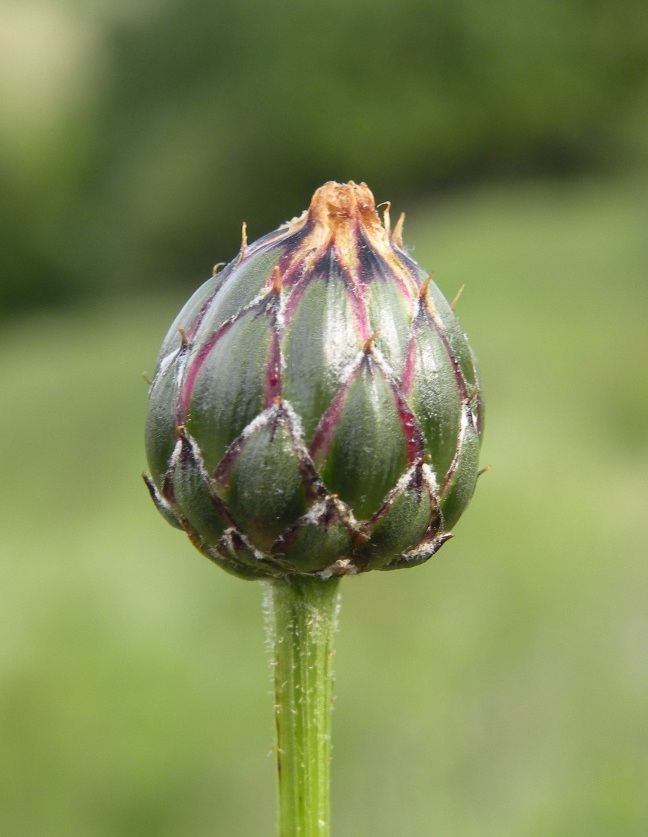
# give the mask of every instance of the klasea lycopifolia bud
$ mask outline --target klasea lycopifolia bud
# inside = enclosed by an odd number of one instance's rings
[[[387,208],[381,221],[367,185],[329,183],[317,190],[307,211],[249,246],[244,240],[238,257],[199,288],[179,314],[164,340],[151,390],[145,438],[151,476],[144,477],[159,511],[174,525],[184,530],[199,550],[225,569],[244,578],[283,577],[298,574],[338,575],[411,566],[429,559],[448,538],[474,492],[483,420],[482,396],[473,354],[451,308],[433,281],[408,255],[402,243],[402,219],[392,232]]]

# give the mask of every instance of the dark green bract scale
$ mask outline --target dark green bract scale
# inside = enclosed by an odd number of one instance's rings
[[[392,233],[387,212],[382,222],[366,185],[327,183],[315,193],[309,211],[251,245],[244,242],[237,259],[207,281],[184,306],[165,338],[151,388],[146,430],[146,446],[151,476],[144,479],[159,510],[168,521],[185,531],[195,546],[218,565],[242,578],[284,577],[293,574],[317,574],[324,577],[422,564],[440,548],[470,501],[476,483],[483,422],[482,396],[473,354],[450,306],[437,288],[402,248],[401,221]]]

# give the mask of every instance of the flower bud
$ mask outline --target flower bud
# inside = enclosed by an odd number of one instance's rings
[[[243,241],[238,257],[199,288],[180,313],[164,339],[150,393],[145,443],[151,476],[144,477],[158,509],[174,525],[183,529],[199,550],[228,571],[245,578],[280,577],[296,573],[328,576],[412,566],[429,559],[447,539],[475,490],[482,423],[482,402],[474,356],[451,308],[429,276],[409,256],[401,243],[402,218],[392,232],[387,208],[381,221],[367,185],[329,183],[316,191],[308,211],[252,244]]]

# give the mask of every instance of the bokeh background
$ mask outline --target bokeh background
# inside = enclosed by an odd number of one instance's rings
[[[327,179],[367,181],[378,199],[408,213],[404,240],[450,298],[467,284],[457,312],[480,360],[488,409],[483,464],[492,464],[452,542],[423,568],[345,580],[336,662],[337,700],[334,716],[333,827],[339,837],[646,835],[648,823],[648,7],[640,0],[616,4],[587,0],[418,0],[276,1],[244,0],[0,0],[0,405],[2,414],[0,505],[0,832],[5,835],[260,837],[273,834],[274,796],[270,679],[264,646],[260,589],[215,569],[157,515],[141,482],[146,387],[139,374],[152,371],[162,335],[188,293],[238,249],[242,220],[254,239],[305,209],[313,190]]]

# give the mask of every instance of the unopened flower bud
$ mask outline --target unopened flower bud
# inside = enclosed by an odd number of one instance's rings
[[[407,255],[401,240],[402,222],[392,232],[387,209],[381,221],[367,185],[327,183],[315,193],[308,211],[252,244],[243,243],[237,258],[213,276],[188,300],[164,340],[151,390],[145,439],[151,476],[144,477],[159,510],[206,555],[231,573],[248,578],[279,577],[296,574],[338,575],[411,566],[427,560],[446,541],[474,492],[482,424],[481,393],[473,354],[449,304],[429,276]]]

